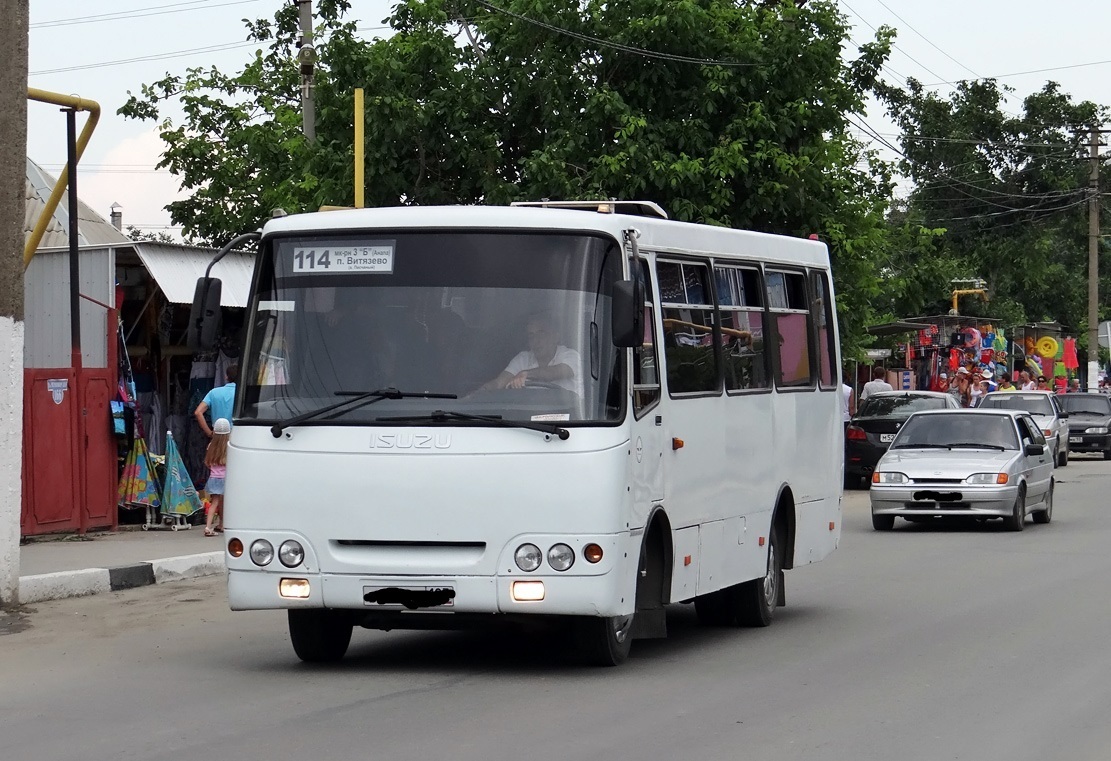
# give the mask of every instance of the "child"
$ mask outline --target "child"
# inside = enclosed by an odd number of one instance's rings
[[[224,488],[225,484],[228,440],[231,429],[230,422],[224,418],[218,418],[213,425],[213,435],[206,451],[205,462],[209,469],[209,476],[205,487],[210,497],[210,508],[207,514],[204,535],[210,537],[223,530],[223,519],[222,512]],[[218,519],[219,525],[213,528]]]

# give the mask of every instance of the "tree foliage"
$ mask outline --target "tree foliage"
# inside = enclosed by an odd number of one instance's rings
[[[929,296],[917,304],[928,314],[949,311],[949,278],[982,278],[989,284],[990,303],[962,302],[960,311],[1003,318],[1004,322],[1057,321],[1082,334],[1087,324],[1087,213],[1089,169],[1087,146],[1089,129],[1107,116],[1104,109],[1090,102],[1075,103],[1052,82],[1022,100],[1020,113],[1009,113],[1007,98],[1013,91],[991,80],[961,83],[949,97],[938,96],[911,80],[907,91],[888,91],[891,110],[901,129],[902,170],[915,183],[899,222],[945,232],[932,243],[932,255],[907,257],[892,264],[894,281],[915,285],[900,295],[909,304],[915,291]]]
[[[168,207],[188,239],[216,243],[261,223],[275,206],[291,211],[350,204],[353,196],[353,90],[366,91],[366,205],[504,203],[518,199],[641,198],[656,201],[678,219],[797,235],[816,233],[831,244],[846,343],[854,346],[880,287],[873,258],[882,247],[889,176],[847,131],[845,113],[861,113],[891,44],[887,29],[846,62],[847,22],[833,2],[741,2],[725,0],[407,0],[394,7],[390,37],[367,42],[359,36],[345,0],[318,3],[317,141],[310,145],[301,133],[296,8],[286,5],[272,18],[247,23],[248,37],[261,47],[241,72],[231,75],[212,69],[192,69],[145,86],[120,111],[128,117],[156,120],[167,101],[181,104],[183,122],[160,121],[165,150],[161,165],[176,174],[190,195]]]

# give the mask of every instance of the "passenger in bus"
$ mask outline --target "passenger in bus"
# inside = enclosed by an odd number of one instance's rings
[[[517,354],[499,375],[481,386],[479,390],[522,388],[529,383],[541,383],[554,385],[582,396],[581,358],[578,352],[558,343],[550,313],[532,314],[527,323],[528,349]]]

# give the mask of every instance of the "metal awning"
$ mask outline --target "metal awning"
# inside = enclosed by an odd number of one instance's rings
[[[197,279],[203,276],[216,251],[186,246],[141,242],[135,244],[135,249],[146,268],[170,302],[181,304],[192,304]],[[246,308],[254,264],[254,255],[237,252],[231,252],[214,266],[211,275],[222,280],[221,306]]]
[[[882,336],[885,335],[894,335],[903,333],[914,332],[922,329],[928,327],[929,323],[925,323],[913,322],[905,320],[901,320],[877,325],[866,328],[866,332],[872,335]]]

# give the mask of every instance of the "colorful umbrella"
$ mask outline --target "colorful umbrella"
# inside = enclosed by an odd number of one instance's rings
[[[161,489],[150,456],[143,438],[137,436],[127,458],[118,486],[118,505],[123,508],[152,507],[160,507],[161,501],[159,493]]]
[[[162,500],[162,513],[166,515],[190,516],[204,508],[174,441],[172,433],[168,431],[166,442],[166,482]]]

